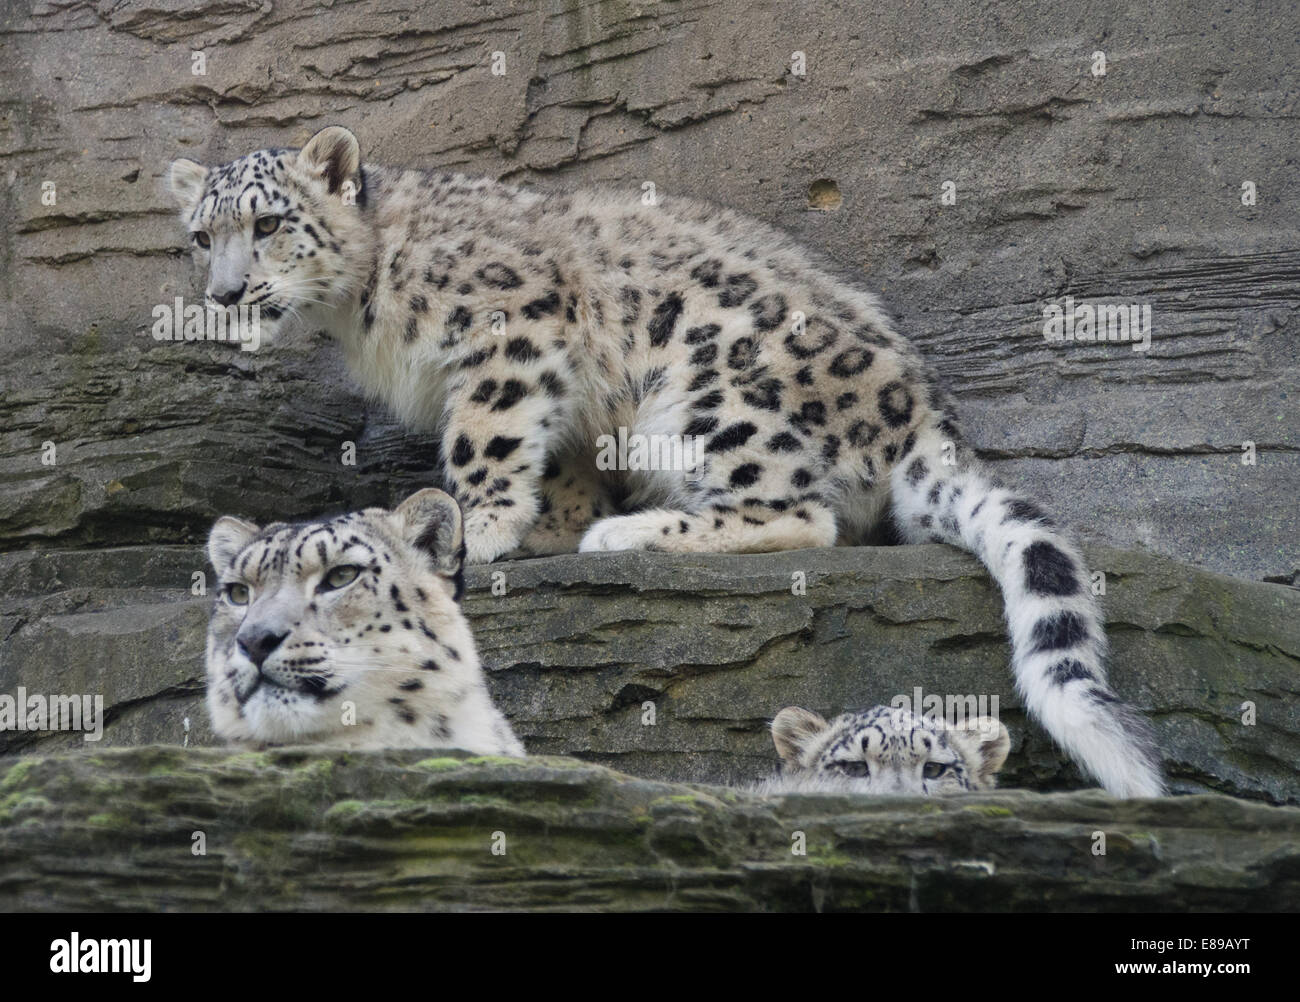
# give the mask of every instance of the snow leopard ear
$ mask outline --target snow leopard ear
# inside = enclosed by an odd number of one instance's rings
[[[185,209],[194,204],[202,193],[209,170],[203,165],[188,159],[181,158],[171,162],[168,179],[169,190],[180,208]]]
[[[229,516],[223,516],[216,521],[211,529],[208,541],[208,557],[220,577],[225,575],[238,555],[261,531],[257,525]]]
[[[954,728],[951,739],[960,745],[976,769],[976,775],[981,784],[992,786],[996,781],[996,775],[1004,763],[1010,749],[1010,739],[1008,730],[999,720],[986,716],[963,722]]]
[[[779,755],[783,761],[795,766],[802,766],[800,758],[810,741],[824,730],[828,725],[826,720],[814,712],[798,707],[791,706],[783,709],[776,715],[771,726],[773,740]]]
[[[463,572],[466,553],[461,512],[455,500],[443,491],[435,489],[423,489],[410,496],[392,511],[405,539],[418,549],[432,556],[437,573],[448,581],[453,599],[459,602],[464,593]]]
[[[340,126],[329,126],[317,132],[300,151],[297,163],[309,173],[325,179],[330,194],[337,193],[345,181],[356,177],[360,169],[360,152],[358,140],[349,130]]]

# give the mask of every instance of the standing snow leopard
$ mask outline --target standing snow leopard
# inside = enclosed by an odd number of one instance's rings
[[[461,514],[454,500],[440,490],[419,490],[392,511],[373,508],[328,519],[295,524],[273,523],[262,528],[228,515],[215,521],[207,549],[221,584],[210,618],[206,657],[208,710],[216,735],[236,743],[262,745],[322,741],[356,748],[455,747],[478,753],[524,756],[524,749],[489,696],[469,626],[461,610],[464,551]]]
[[[184,158],[171,164],[170,180],[213,306],[255,305],[274,328],[294,318],[336,337],[364,390],[388,404],[408,426],[440,437],[446,483],[464,508],[468,560],[482,564],[504,556],[599,550],[759,552],[857,542],[888,513],[906,542],[941,541],[970,550],[985,564],[1004,592],[1017,686],[1028,708],[1062,747],[1114,795],[1151,797],[1165,792],[1148,723],[1117,697],[1105,678],[1103,624],[1078,550],[1036,504],[994,485],[960,437],[952,412],[914,348],[894,330],[874,297],[779,231],[736,212],[692,200],[591,191],[547,194],[435,171],[363,165],[357,139],[342,127],[327,127],[299,150],[268,148],[211,169]],[[693,469],[602,470],[596,460],[599,440],[621,430],[653,440],[682,435],[702,444]]]

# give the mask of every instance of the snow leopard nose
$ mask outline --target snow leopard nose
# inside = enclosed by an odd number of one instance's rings
[[[243,627],[237,635],[237,642],[240,649],[249,660],[260,670],[267,657],[278,648],[289,633],[279,633],[270,628],[259,626]]]
[[[228,289],[214,289],[209,292],[210,297],[221,306],[228,306],[238,301],[242,296],[247,286],[247,282],[245,281],[240,284],[238,288]]]

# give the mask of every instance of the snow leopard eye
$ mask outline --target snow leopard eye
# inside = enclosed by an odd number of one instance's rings
[[[340,589],[353,582],[359,575],[361,568],[355,565],[340,565],[331,569],[324,577],[318,587],[318,591],[328,591]]]
[[[199,247],[206,249],[210,248],[211,242],[210,237],[205,231],[194,231],[191,235],[192,239],[197,243]]]
[[[865,761],[857,760],[846,760],[833,763],[834,767],[843,774],[853,777],[865,777],[869,776],[869,766]]]
[[[224,596],[229,603],[236,606],[243,606],[248,604],[250,597],[250,591],[247,585],[237,582],[233,582],[226,585],[224,589]]]
[[[258,236],[267,236],[273,233],[279,228],[281,221],[280,217],[267,215],[267,216],[258,217],[255,222],[255,231]]]
[[[936,779],[948,772],[949,764],[947,763],[931,761],[926,763],[923,769],[923,776],[927,779]]]

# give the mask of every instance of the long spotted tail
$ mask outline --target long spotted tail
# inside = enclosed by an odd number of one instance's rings
[[[1114,694],[1105,671],[1106,641],[1102,619],[1079,551],[1035,503],[995,486],[964,451],[958,465],[945,466],[943,457],[954,453],[933,431],[891,474],[891,491],[897,527],[910,542],[943,541],[973,552],[989,570],[1003,591],[1017,688],[1027,707],[1062,748],[1113,795],[1121,797],[1155,797],[1166,792],[1150,722]]]

